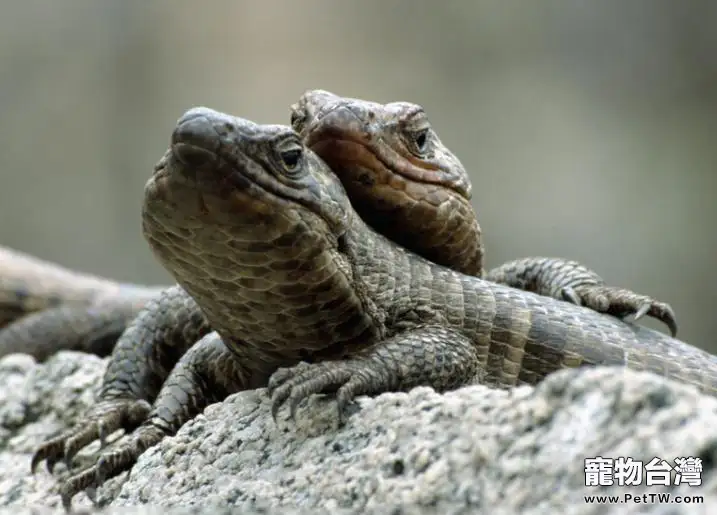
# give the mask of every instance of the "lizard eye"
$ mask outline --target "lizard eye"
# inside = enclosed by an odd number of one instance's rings
[[[289,171],[294,171],[297,167],[300,161],[303,154],[302,148],[297,147],[287,149],[280,152],[280,156],[284,166]]]
[[[408,138],[414,150],[420,154],[424,154],[428,151],[430,133],[428,128],[424,128],[416,131],[412,131],[408,134]]]

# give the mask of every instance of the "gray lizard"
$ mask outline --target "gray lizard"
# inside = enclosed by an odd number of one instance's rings
[[[675,316],[669,305],[625,289],[606,285],[596,273],[577,262],[559,258],[531,257],[508,262],[483,274],[484,245],[478,218],[470,203],[471,186],[468,174],[460,161],[438,138],[421,106],[406,102],[383,104],[338,96],[322,90],[307,91],[292,108],[292,124],[307,144],[338,174],[356,210],[374,229],[422,256],[466,274],[481,276],[492,281],[579,304],[600,312],[623,317],[634,313],[636,321],[647,314],[665,322],[674,336],[677,330]],[[0,332],[0,357],[15,352],[29,353],[41,362],[59,350],[81,350],[104,356],[110,353],[118,337],[149,299],[157,296],[164,287],[117,283],[108,279],[82,274],[10,249],[0,247],[0,322],[16,321]]]
[[[50,469],[59,458],[69,462],[79,449],[117,429],[134,430],[121,444],[102,453],[95,465],[74,475],[59,488],[66,507],[75,493],[131,467],[139,455],[212,403],[240,390],[268,386],[275,414],[285,404],[292,415],[300,401],[315,393],[335,393],[340,418],[354,396],[429,385],[441,391],[469,383],[477,377],[487,384],[503,387],[536,382],[557,369],[587,365],[615,364],[653,372],[694,385],[713,396],[717,390],[717,357],[668,336],[578,306],[455,272],[415,255],[370,229],[353,210],[340,181],[289,126],[256,124],[201,107],[186,112],[172,133],[171,144],[145,188],[142,230],[155,255],[179,284],[151,301],[121,337],[109,363],[99,400],[77,427],[39,447],[32,461],[33,469],[45,458]]]

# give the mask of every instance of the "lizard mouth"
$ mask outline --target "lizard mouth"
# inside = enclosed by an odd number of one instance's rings
[[[324,160],[342,180],[358,181],[364,184],[375,182],[389,182],[401,178],[409,182],[443,186],[466,198],[469,194],[463,177],[434,159],[421,159],[409,152],[404,145],[391,142],[380,134],[382,130],[391,130],[381,127],[373,111],[343,104],[321,109],[314,120],[307,124],[303,132],[305,144]]]

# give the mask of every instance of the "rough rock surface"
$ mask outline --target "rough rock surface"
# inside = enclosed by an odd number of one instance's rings
[[[327,398],[316,397],[299,409],[294,424],[281,418],[278,426],[272,421],[265,390],[243,392],[209,408],[177,434],[144,454],[130,473],[111,480],[98,491],[98,502],[108,504],[105,513],[159,513],[156,509],[136,505],[164,506],[165,513],[227,513],[232,509],[246,513],[492,513],[638,513],[700,513],[717,507],[717,399],[700,395],[696,390],[650,375],[613,367],[558,372],[536,388],[524,387],[504,392],[475,385],[442,395],[428,388],[361,399],[344,427],[335,428],[335,405]],[[105,363],[96,357],[63,352],[40,366],[28,357],[17,355],[0,360],[0,513],[47,513],[61,511],[58,496],[54,494],[55,479],[42,469],[34,477],[29,474],[30,455],[38,443],[80,419],[97,389]],[[693,456],[703,458],[703,486],[585,487],[584,458],[597,456],[615,458],[621,456],[644,460]],[[704,504],[627,503],[610,505],[585,502],[584,495],[631,493],[633,497],[660,492],[704,497]],[[95,511],[85,493],[75,497],[74,507]],[[78,457],[79,463],[98,450],[96,444]],[[56,473],[60,478],[66,472],[58,464]]]

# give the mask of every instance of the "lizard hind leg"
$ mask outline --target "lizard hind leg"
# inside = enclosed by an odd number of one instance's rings
[[[96,404],[88,410],[83,421],[73,428],[41,445],[33,456],[31,467],[33,471],[42,460],[47,460],[47,467],[51,473],[56,462],[62,459],[69,465],[76,453],[97,438],[102,441],[108,435],[121,428],[130,431],[140,425],[148,416],[151,406],[169,372],[183,353],[209,331],[208,325],[196,304],[182,290],[171,286],[163,292],[158,299],[150,301],[140,313],[128,326],[115,346],[104,376],[102,387]],[[76,313],[71,310],[65,313]]]
[[[670,305],[627,289],[606,285],[604,281],[597,273],[578,262],[559,258],[537,257],[529,257],[507,262],[489,271],[485,276],[486,280],[528,291],[588,308],[594,311],[611,315],[622,319],[633,314],[635,322],[647,315],[665,323],[673,337],[677,335],[677,324],[675,314]]]
[[[247,388],[248,380],[244,368],[237,357],[226,347],[218,335],[213,332],[206,335],[186,352],[173,369],[161,389],[149,413],[136,430],[101,454],[93,465],[69,478],[59,486],[64,507],[70,509],[72,497],[84,489],[96,489],[106,480],[130,469],[144,451],[157,444],[166,436],[175,434],[180,427],[201,412],[209,404],[223,400],[228,395]]]

